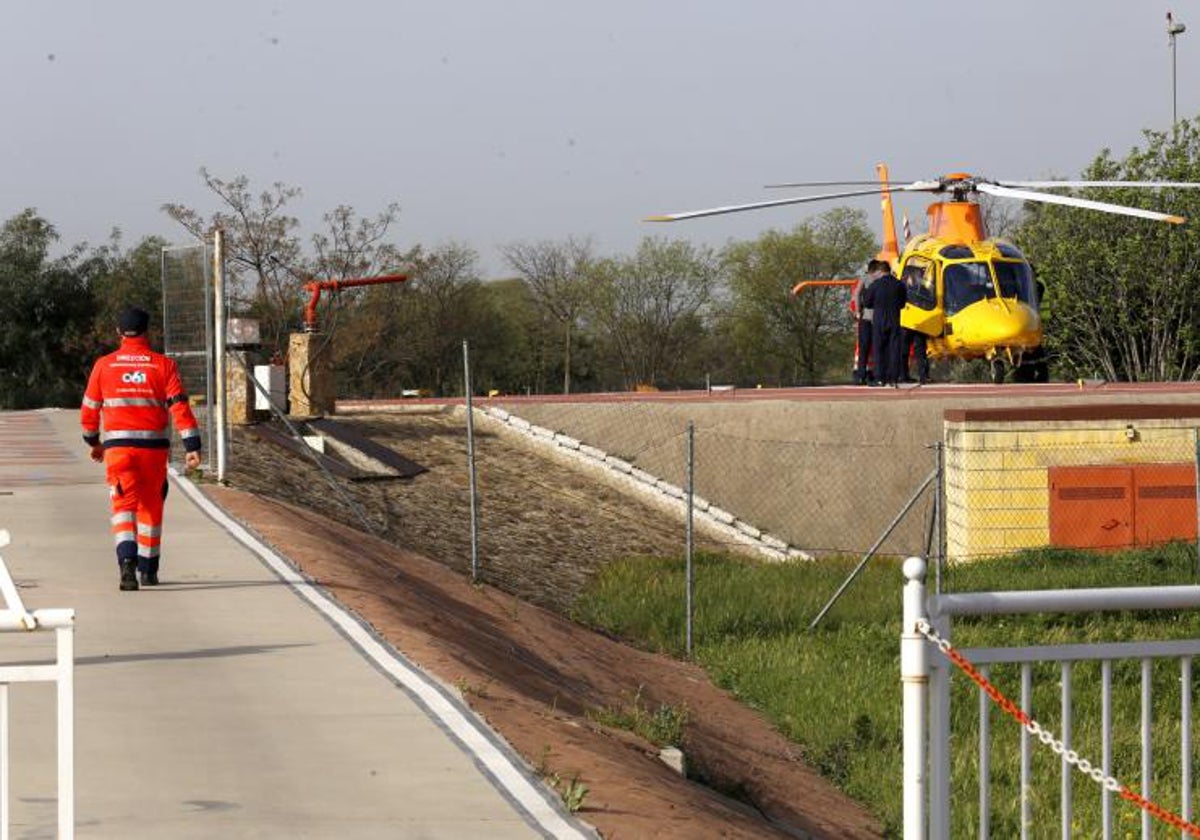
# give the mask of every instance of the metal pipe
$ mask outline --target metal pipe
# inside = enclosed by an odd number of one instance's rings
[[[409,279],[408,275],[398,274],[359,278],[336,279],[319,281],[311,281],[303,285],[303,289],[311,294],[304,310],[304,332],[318,332],[318,326],[316,312],[321,292],[325,290],[336,291],[346,288],[404,282]]]
[[[936,595],[942,595],[942,573],[945,565],[947,554],[947,530],[946,526],[947,504],[945,489],[946,482],[945,445],[941,440],[935,444],[936,473],[935,486],[935,506],[938,514],[937,525],[937,546],[936,561],[938,573]]]
[[[57,751],[58,779],[58,837],[64,840],[73,840],[74,834],[74,669],[74,626],[70,625],[56,629],[58,675],[57,680],[57,713],[58,735]]]
[[[855,568],[845,580],[809,625],[809,631],[814,629],[858,575],[882,544],[902,520],[936,476],[938,472],[934,471],[924,481],[887,528],[861,559]]]
[[[1102,742],[1102,770],[1106,776],[1111,776],[1112,770],[1112,660],[1103,660],[1101,664]],[[1113,819],[1111,793],[1107,787],[1102,787],[1101,792],[1103,838],[1108,840],[1112,839]]]
[[[1191,822],[1192,772],[1191,721],[1192,717],[1192,657],[1181,657],[1181,664],[1181,817],[1186,822]],[[1189,834],[1185,831],[1180,835],[1186,840]]]
[[[929,650],[924,638],[916,629],[917,622],[925,617],[925,585],[926,563],[921,557],[909,557],[902,566],[906,580],[903,593],[903,624],[901,638],[901,675],[903,694],[903,840],[926,840],[927,768],[927,749],[929,670]]]
[[[10,840],[9,826],[10,818],[9,725],[9,718],[8,685],[0,682],[0,840]]]
[[[477,582],[479,568],[477,490],[477,481],[473,424],[472,388],[469,355],[469,342],[463,339],[464,379],[469,479],[470,505],[471,563],[471,574],[472,582]]]
[[[694,538],[694,423],[690,420],[687,425],[686,442],[686,532],[685,544],[686,588],[686,651],[689,657],[693,654],[694,586],[694,560],[693,556]]]
[[[226,320],[224,264],[224,236],[222,228],[215,228],[213,232],[213,272],[214,284],[213,291],[214,313],[215,407],[214,416],[211,421],[215,423],[216,445],[217,482],[224,483],[226,475],[226,433],[225,424],[227,391],[226,374]]]
[[[1194,485],[1196,508],[1196,522],[1197,526],[1196,547],[1197,563],[1195,571],[1195,579],[1200,582],[1200,428],[1193,428],[1194,458]]]
[[[1060,808],[1061,816],[1061,835],[1064,840],[1070,840],[1073,835],[1072,829],[1073,809],[1072,765],[1066,759],[1067,751],[1071,751],[1072,735],[1072,672],[1073,664],[1069,662],[1061,662],[1061,707],[1062,725],[1061,738],[1064,748],[1064,753],[1061,763]]]
[[[1023,840],[1027,840],[1032,823],[1031,781],[1032,773],[1032,759],[1030,734],[1027,728],[1022,727],[1020,741],[1020,818],[1021,822],[1020,835]],[[1021,710],[1027,715],[1032,716],[1032,666],[1025,662],[1021,667]]]
[[[1141,660],[1141,769],[1142,777],[1141,794],[1147,801],[1151,801],[1153,760],[1151,747],[1152,711],[1152,659],[1146,658]],[[1142,840],[1152,840],[1152,817],[1148,810],[1141,811]]]
[[[930,667],[929,729],[938,734],[929,747],[929,784],[931,803],[928,816],[929,822],[929,833],[931,840],[949,840],[951,817],[951,764],[949,732],[950,722],[950,670],[947,660],[939,657]],[[936,629],[948,642],[951,637],[949,624],[944,624]]]
[[[954,593],[931,597],[930,612],[936,616],[1017,614],[1043,612],[1058,612],[1067,613],[1099,611],[1192,609],[1200,607],[1200,585],[1155,587],[1123,587],[1058,590],[1039,590],[978,593]]]
[[[990,721],[991,699],[981,687],[978,691],[980,720],[979,727],[979,819],[978,836],[979,840],[987,840],[990,836]],[[980,666],[979,671],[984,678],[990,678],[990,670]]]

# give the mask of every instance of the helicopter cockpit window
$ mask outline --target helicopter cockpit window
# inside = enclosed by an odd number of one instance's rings
[[[1024,261],[1018,262],[994,261],[994,266],[1002,298],[1016,298],[1021,301],[1032,306],[1036,305],[1032,273],[1028,264]]]
[[[907,298],[908,303],[923,310],[933,310],[937,305],[937,299],[934,268],[932,264],[922,259],[913,258],[904,268],[902,279],[906,286]]]
[[[1024,254],[1015,246],[1008,243],[1001,242],[996,245],[1002,256],[1015,259],[1024,259]]]
[[[947,315],[952,315],[972,304],[985,299],[995,297],[995,289],[987,262],[953,263],[945,267],[943,273],[945,292],[945,310]]]
[[[975,256],[973,251],[969,247],[960,245],[949,245],[941,249],[939,253],[941,257],[948,259],[969,259]]]

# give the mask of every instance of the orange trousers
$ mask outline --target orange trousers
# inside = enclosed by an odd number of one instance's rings
[[[113,447],[105,451],[106,476],[110,492],[112,514],[111,525],[118,560],[137,558],[140,569],[157,568],[160,549],[164,502],[167,490],[168,450],[130,447]]]

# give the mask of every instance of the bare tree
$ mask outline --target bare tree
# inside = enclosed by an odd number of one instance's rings
[[[571,358],[573,334],[586,305],[588,297],[589,271],[594,261],[591,240],[570,238],[562,242],[514,243],[501,248],[505,259],[529,287],[538,306],[551,316],[563,328],[563,394],[570,393],[571,379]]]
[[[183,204],[167,203],[162,209],[197,238],[205,238],[215,227],[225,230],[229,285],[232,299],[260,319],[265,344],[282,351],[288,330],[297,324],[303,294],[300,287],[309,280],[368,275],[397,269],[414,253],[404,254],[386,239],[399,215],[399,205],[392,203],[374,217],[359,218],[353,208],[342,204],[322,217],[327,230],[312,236],[313,258],[306,257],[299,234],[299,221],[286,210],[289,203],[301,195],[301,190],[278,182],[256,195],[245,175],[224,181],[202,167],[200,175],[211,192],[220,200],[221,208],[207,217]],[[332,332],[337,324],[334,316],[325,332]]]
[[[204,239],[215,227],[225,230],[231,296],[251,308],[262,322],[264,340],[271,346],[280,347],[294,313],[298,308],[300,279],[286,268],[299,265],[302,249],[296,232],[299,226],[298,219],[286,212],[286,205],[301,194],[301,190],[278,182],[255,196],[251,190],[249,180],[244,174],[227,181],[214,176],[205,168],[201,168],[200,174],[206,185],[221,201],[223,208],[206,218],[192,208],[173,203],[163,205],[164,211],[197,238]]]

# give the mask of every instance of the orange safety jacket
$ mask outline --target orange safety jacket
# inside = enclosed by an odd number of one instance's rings
[[[93,365],[81,407],[81,421],[84,441],[93,447],[103,441],[104,447],[169,448],[168,411],[187,451],[200,451],[201,439],[197,422],[190,408],[174,361],[152,350],[145,336],[124,336],[118,350],[102,357]]]

